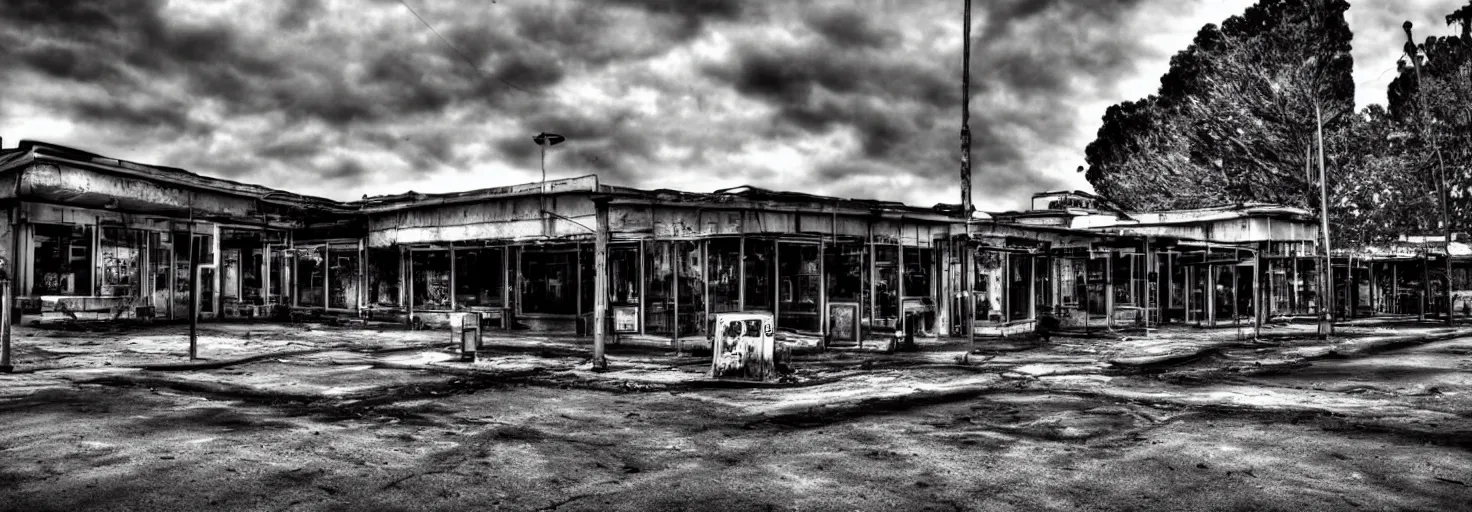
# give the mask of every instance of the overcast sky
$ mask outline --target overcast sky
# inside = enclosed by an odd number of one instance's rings
[[[199,1],[114,0],[102,2],[18,0],[0,18],[0,135],[11,148],[21,139],[43,140],[121,158],[339,199],[408,191],[443,192],[540,180],[538,148],[530,138],[541,130],[564,134],[569,140],[547,154],[550,178],[597,173],[605,184],[704,191],[740,185],[906,202],[922,206],[958,201],[962,0],[786,1],[686,0],[405,0],[454,47],[448,46],[397,0]],[[1089,188],[1077,169],[1108,105],[1154,93],[1170,59],[1206,23],[1219,23],[1252,3],[1222,0],[978,0],[973,7],[973,163],[977,206],[987,211],[1024,208],[1032,191]],[[1401,21],[1415,21],[1419,37],[1452,33],[1441,18],[1467,0],[1360,0],[1350,10],[1358,104],[1382,103],[1403,41]]]

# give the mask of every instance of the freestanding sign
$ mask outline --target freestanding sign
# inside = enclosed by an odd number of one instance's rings
[[[761,381],[775,378],[775,341],[773,316],[766,313],[717,313],[712,331],[713,356],[711,376],[717,378],[735,378]]]

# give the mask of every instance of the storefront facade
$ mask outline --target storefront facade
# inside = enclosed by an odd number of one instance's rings
[[[280,280],[270,289],[272,265],[265,257],[271,244],[283,245],[304,214],[306,204],[330,202],[259,187],[197,176],[180,170],[138,165],[57,146],[26,142],[22,147],[0,153],[0,200],[4,201],[7,222],[0,250],[11,278],[18,322],[50,319],[186,318],[191,308],[191,271],[202,264],[198,289],[201,317],[223,316],[222,307],[239,303],[268,305],[279,302]]]

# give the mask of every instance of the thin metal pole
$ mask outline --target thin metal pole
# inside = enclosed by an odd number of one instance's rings
[[[975,340],[974,324],[975,314],[974,277],[974,263],[970,261],[975,257],[971,252],[972,199],[971,194],[971,133],[969,127],[969,92],[971,32],[971,0],[964,1],[962,86],[963,98],[962,106],[961,147],[961,180],[962,214],[965,221],[966,234],[963,245],[963,275],[965,291],[963,302],[966,315],[965,328],[968,345],[968,351],[974,348]]]

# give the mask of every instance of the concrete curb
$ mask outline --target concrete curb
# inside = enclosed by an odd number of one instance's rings
[[[433,345],[383,348],[367,350],[353,350],[349,345],[337,345],[326,347],[289,351],[268,353],[226,360],[180,363],[168,363],[122,366],[118,368],[133,368],[151,371],[193,371],[219,369],[273,358],[288,357],[333,351],[342,350],[372,354],[379,354],[428,349],[442,349],[446,347],[443,343]]]

